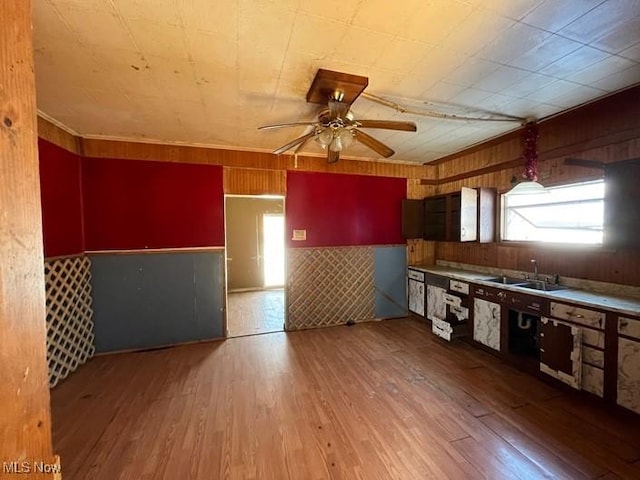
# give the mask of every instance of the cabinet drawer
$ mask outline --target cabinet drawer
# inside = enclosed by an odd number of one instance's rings
[[[458,296],[447,293],[445,293],[444,296],[444,302],[449,305],[459,307],[461,306],[462,299]]]
[[[453,330],[452,326],[448,322],[438,319],[433,319],[432,322],[432,332],[436,335],[446,340],[451,341]]]
[[[604,332],[595,330],[588,328],[582,328],[582,341],[583,345],[587,345],[604,349],[605,343],[605,337]]]
[[[463,282],[456,280],[450,280],[450,283],[449,288],[453,291],[454,291],[468,295],[469,293],[469,284],[465,282]]]
[[[589,364],[600,368],[604,368],[604,351],[600,350],[584,345],[582,347],[582,357],[583,361]],[[584,328],[583,330],[583,336],[584,334]]]
[[[592,393],[600,397],[603,397],[604,387],[604,372],[601,368],[597,368],[583,363],[582,368],[582,384],[581,386],[582,390]]]
[[[550,302],[550,313],[552,317],[587,326],[599,329],[604,329],[606,313],[605,313],[579,307],[553,302]]]
[[[468,320],[469,316],[469,309],[465,307],[459,306],[454,306],[450,305],[449,307],[449,311],[456,317],[458,321]]]
[[[408,272],[408,278],[419,281],[424,282],[424,272],[422,272],[415,270],[409,269]]]
[[[619,317],[618,322],[618,333],[630,337],[640,340],[640,320],[623,317]]]

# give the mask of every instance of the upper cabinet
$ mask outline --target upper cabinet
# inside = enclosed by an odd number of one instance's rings
[[[482,188],[476,189],[463,187],[460,191],[448,194],[431,197],[424,199],[424,239],[435,241],[452,241],[469,242],[473,241],[488,242],[494,241],[495,235],[495,203],[496,193],[495,189]]]
[[[425,201],[421,199],[420,200],[408,199],[402,199],[402,234],[405,239],[410,239],[423,238],[424,232],[424,215]]]
[[[640,191],[638,187],[640,180],[640,159],[636,159],[607,165],[605,169],[605,182],[606,186],[604,208],[604,244],[609,247],[626,249],[631,248],[635,249],[640,248],[640,215],[638,215],[637,206],[640,201]]]

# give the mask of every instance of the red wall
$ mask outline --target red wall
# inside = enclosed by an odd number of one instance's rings
[[[222,170],[220,166],[93,158],[84,158],[83,163],[83,189],[86,251],[103,250],[224,246],[224,204]]]
[[[297,172],[288,171],[287,176],[287,190],[286,205],[287,239],[289,247],[313,247],[392,244],[401,244],[405,242],[401,233],[401,200],[406,198],[406,179],[368,176],[321,173]],[[306,229],[306,241],[291,241],[293,229]]]
[[[84,251],[82,215],[81,166],[81,158],[76,155],[45,140],[38,139],[43,226],[44,256],[49,257],[76,254]]]

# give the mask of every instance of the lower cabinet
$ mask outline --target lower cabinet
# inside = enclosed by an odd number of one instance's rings
[[[425,313],[425,288],[424,273],[413,269],[408,269],[408,309],[412,312],[424,317]]]
[[[473,309],[474,313],[473,320],[473,339],[481,344],[500,352],[500,336],[501,314],[501,308],[500,304],[478,298],[474,298]]]
[[[640,414],[640,320],[623,317],[618,318],[618,319],[618,360],[617,383],[617,403],[621,406]]]
[[[581,328],[542,316],[540,328],[540,370],[545,373],[577,389],[581,389],[582,371],[582,343]]]
[[[446,308],[445,295],[448,291],[446,289],[433,285],[427,285],[427,318],[432,321],[437,320],[445,321],[446,317]]]

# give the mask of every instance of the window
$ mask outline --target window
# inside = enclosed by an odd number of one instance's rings
[[[547,188],[545,193],[529,194],[511,194],[507,193],[502,196],[503,213],[502,218],[502,240],[590,244],[603,244],[604,194],[604,180],[597,181]]]

